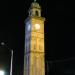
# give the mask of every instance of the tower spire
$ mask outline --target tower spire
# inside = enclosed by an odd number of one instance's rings
[[[36,2],[36,0],[33,1]]]
[[[29,16],[34,16],[41,17],[41,7],[38,2],[35,2],[38,0],[34,0],[34,3],[33,1],[29,10]]]

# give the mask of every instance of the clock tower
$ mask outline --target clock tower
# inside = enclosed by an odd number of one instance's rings
[[[35,1],[31,4],[31,8],[30,6],[28,13],[29,11],[29,16],[28,17],[25,21],[25,45],[24,60],[24,75],[45,75],[45,58],[44,43],[44,24],[45,18],[43,17],[41,17],[41,8],[39,4]]]

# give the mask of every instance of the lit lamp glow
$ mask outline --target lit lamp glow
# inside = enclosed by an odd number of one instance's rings
[[[0,75],[4,75],[4,71],[2,70],[0,70]]]

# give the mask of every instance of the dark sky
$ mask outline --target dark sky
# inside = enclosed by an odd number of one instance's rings
[[[69,58],[74,58],[75,56],[75,33],[74,29],[75,31],[74,25],[75,27],[75,15],[74,6],[74,2],[69,1],[67,2],[62,1],[58,2],[49,0],[37,0],[42,7],[42,17],[43,15],[46,19],[45,24],[45,49],[46,57],[46,61],[49,60],[49,61],[58,60],[63,60]],[[14,70],[13,71],[13,75],[20,75],[22,74],[23,64],[23,59],[24,43],[24,20],[27,18],[28,14],[27,12],[30,6],[33,1],[34,0],[15,0],[17,1],[13,0],[6,0],[1,3],[1,7],[0,12],[1,12],[0,17],[0,42],[3,41],[5,41],[9,47],[10,48],[14,49],[14,61],[13,66]],[[11,61],[7,59],[9,58],[10,60],[10,53],[7,48],[0,46],[0,62],[1,64],[5,62],[3,61],[6,61],[8,65],[10,62]],[[66,63],[59,64],[66,64],[63,66],[67,68],[67,66],[64,66],[67,64],[75,66],[74,63],[74,59],[73,60],[69,62],[68,60]],[[75,67],[73,67],[73,70],[75,70]],[[9,65],[8,67],[5,68],[9,69]],[[57,63],[56,66],[59,66]],[[4,60],[2,59],[5,58]],[[19,71],[20,70],[22,71]]]

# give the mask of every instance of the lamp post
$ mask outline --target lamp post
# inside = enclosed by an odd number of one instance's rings
[[[1,46],[2,45],[8,48],[11,52],[11,58],[10,69],[10,75],[12,75],[13,63],[13,50],[8,47],[7,44],[6,44],[3,42],[1,42]]]

